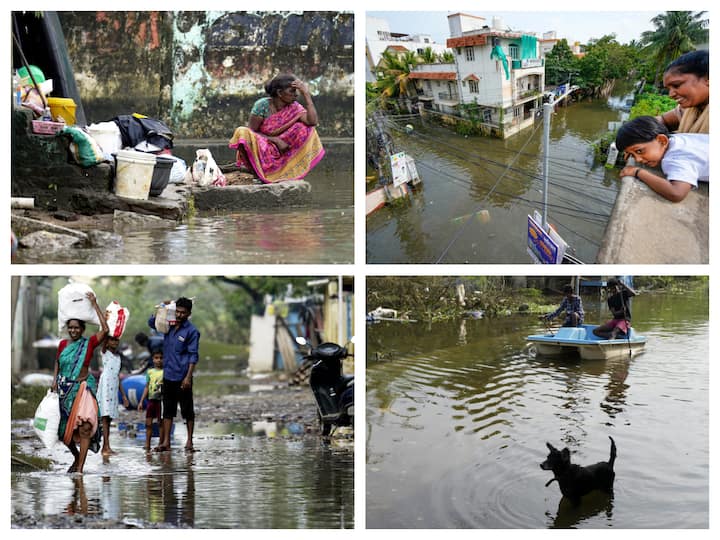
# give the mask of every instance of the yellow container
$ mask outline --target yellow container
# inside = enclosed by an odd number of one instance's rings
[[[47,103],[51,110],[53,120],[58,121],[60,116],[65,121],[66,125],[71,126],[75,125],[76,119],[75,117],[76,105],[73,99],[69,98],[51,97],[47,97]]]

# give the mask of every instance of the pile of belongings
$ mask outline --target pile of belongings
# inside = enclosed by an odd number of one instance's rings
[[[173,148],[173,134],[166,124],[160,121],[137,113],[130,115],[121,115],[112,119],[119,129],[123,147],[131,147],[141,151],[150,152],[157,152]]]

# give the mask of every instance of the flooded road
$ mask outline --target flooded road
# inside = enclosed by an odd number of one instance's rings
[[[709,334],[707,289],[690,295],[642,294],[632,301],[635,330],[649,338],[645,353],[625,359],[608,361],[582,361],[572,357],[551,359],[534,356],[524,337],[544,330],[532,316],[462,321],[434,325],[383,323],[368,326],[368,356],[370,360],[367,373],[367,458],[366,521],[369,528],[705,528],[709,526]],[[609,459],[609,435],[617,444],[615,492],[612,499],[598,492],[585,498],[578,508],[562,503],[557,483],[544,487],[553,475],[538,466],[547,456],[546,442],[570,449],[573,463],[585,465]],[[587,323],[604,320],[609,314],[599,301],[584,297]]]
[[[197,452],[188,455],[181,449],[185,439],[184,425],[180,423],[175,431],[173,452],[145,455],[143,437],[122,437],[114,427],[110,438],[117,454],[104,463],[100,455],[90,453],[84,475],[68,475],[65,471],[70,461],[70,453],[59,445],[51,452],[43,448],[33,451],[37,456],[52,457],[62,463],[49,472],[15,473],[11,475],[12,511],[44,517],[81,515],[122,522],[131,525],[209,528],[348,528],[354,527],[353,449],[335,447],[322,442],[319,437],[303,437],[285,433],[278,437],[254,436],[248,426],[220,424],[196,431],[195,444]],[[36,445],[37,439],[22,443]]]
[[[375,263],[532,263],[527,251],[527,216],[542,211],[543,196],[542,121],[504,141],[487,137],[464,137],[449,130],[422,124],[419,118],[411,123],[414,129],[408,134],[402,129],[389,129],[396,151],[405,151],[414,158],[423,184],[408,203],[380,209],[367,218],[367,262]],[[608,122],[620,120],[622,112],[617,108],[623,99],[585,101],[558,108],[552,119],[550,138],[550,186],[548,200],[548,218],[572,249],[571,254],[588,264],[595,261],[619,187],[618,170],[607,170],[601,163],[593,163],[592,144],[607,132]]]
[[[312,186],[310,206],[296,208],[248,211],[224,214],[210,213],[199,213],[171,230],[140,230],[123,233],[123,245],[89,249],[76,249],[50,253],[38,253],[34,250],[20,250],[13,262],[30,264],[34,263],[63,264],[67,263],[106,264],[116,263],[137,264],[249,264],[315,264],[352,263],[354,258],[353,163],[353,141],[336,140],[325,142],[326,155],[306,179]],[[185,143],[175,148],[174,153],[192,166],[196,148],[209,148],[219,165],[234,162],[234,153],[224,144],[201,141],[194,144]]]

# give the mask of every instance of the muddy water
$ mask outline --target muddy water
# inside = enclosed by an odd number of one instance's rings
[[[112,431],[111,440],[116,454],[104,463],[99,455],[90,454],[84,476],[68,475],[69,453],[59,448],[51,453],[43,448],[34,453],[53,457],[61,463],[52,472],[11,474],[12,509],[27,514],[46,517],[79,515],[121,522],[131,525],[208,528],[353,528],[353,451],[323,444],[317,437],[298,437],[288,433],[272,438],[261,435],[253,436],[249,426],[217,425],[214,429],[196,432],[195,443],[198,452],[187,454],[179,449],[169,453],[145,455],[142,438],[122,437],[118,431]],[[186,437],[181,423],[175,431],[174,442],[180,448]]]
[[[486,137],[463,137],[445,129],[425,126],[418,120],[413,123],[414,130],[409,135],[391,128],[396,151],[405,151],[414,157],[423,184],[407,204],[383,208],[367,218],[367,261],[373,263],[531,263],[527,251],[527,216],[542,210],[543,195],[542,121],[505,141]],[[620,120],[621,112],[616,106],[626,98],[586,101],[558,108],[551,125],[550,178],[548,219],[573,249],[572,254],[584,262],[591,263],[595,260],[619,187],[618,170],[608,171],[602,164],[593,162],[591,145],[607,132],[608,122]]]
[[[708,293],[685,296],[650,294],[633,299],[634,328],[649,338],[646,352],[626,359],[610,361],[581,361],[576,358],[549,359],[533,356],[523,338],[544,330],[530,317],[458,322],[431,326],[384,323],[368,327],[368,359],[367,389],[367,526],[373,528],[708,528],[709,453],[708,446],[709,354]],[[571,451],[573,463],[588,464],[609,458],[609,435],[617,442],[615,494],[612,499],[596,491],[576,508],[563,502],[556,482],[545,488],[552,475],[538,466],[547,457],[546,441]],[[608,317],[599,302],[584,297],[588,324]]]
[[[123,246],[73,250],[48,254],[18,252],[15,263],[68,263],[109,264],[119,263],[136,264],[243,264],[248,263],[273,264],[352,263],[354,258],[353,237],[353,143],[339,140],[325,142],[326,156],[306,178],[312,187],[312,202],[308,207],[250,211],[222,214],[200,213],[172,230],[145,230],[123,233]],[[209,144],[206,140],[175,147],[174,153],[191,165],[196,148],[209,148],[219,165],[232,162],[235,158],[225,144]]]

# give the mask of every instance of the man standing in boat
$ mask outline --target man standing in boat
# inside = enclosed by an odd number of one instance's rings
[[[613,315],[612,319],[594,329],[593,332],[596,336],[606,339],[614,339],[619,336],[624,337],[629,334],[631,315],[629,303],[630,299],[638,294],[631,288],[615,278],[608,279],[606,287],[608,296],[607,301],[609,309]]]
[[[545,320],[551,320],[565,310],[566,316],[562,327],[576,327],[582,325],[584,321],[584,313],[582,301],[579,295],[574,294],[572,286],[568,284],[563,287],[563,294],[565,295],[559,307],[553,312],[540,317]]]

